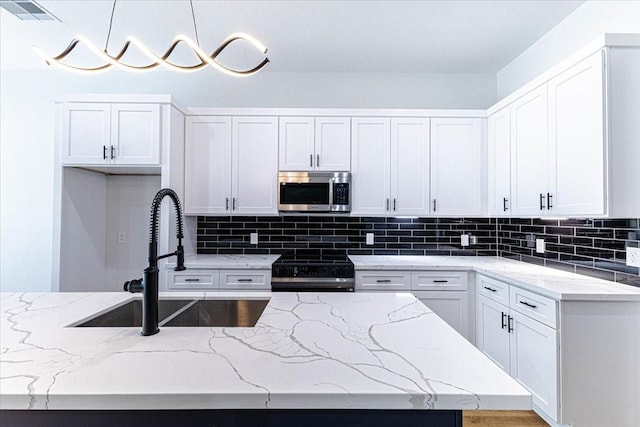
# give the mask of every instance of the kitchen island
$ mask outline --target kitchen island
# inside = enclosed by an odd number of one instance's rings
[[[279,410],[313,411],[314,417],[339,414],[382,420],[384,411],[396,419],[416,417],[445,415],[450,417],[436,425],[460,425],[460,410],[487,409],[531,409],[531,397],[528,392],[409,293],[380,294],[370,293],[180,293],[170,292],[160,298],[249,299],[270,300],[254,328],[164,327],[157,336],[140,337],[138,327],[84,328],[68,327],[139,296],[125,293],[18,293],[1,295],[0,407],[4,418],[59,411],[64,415],[94,410],[126,414],[130,411],[145,410],[148,416],[156,411],[178,410],[195,413],[205,410],[214,414],[245,413],[286,414]],[[351,425],[349,420],[331,418],[332,423]]]

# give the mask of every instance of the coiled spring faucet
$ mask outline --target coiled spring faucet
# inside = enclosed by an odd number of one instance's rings
[[[184,263],[184,250],[182,245],[183,233],[183,219],[181,205],[177,194],[168,187],[159,191],[155,196],[153,200],[151,210],[150,231],[148,265],[144,270],[142,279],[132,280],[124,283],[124,290],[133,293],[143,293],[143,311],[142,328],[141,335],[146,336],[153,335],[159,332],[158,321],[158,300],[159,294],[158,275],[159,271],[158,266],[158,260],[176,255],[177,259],[177,265],[173,270],[178,271],[185,270]],[[167,195],[172,199],[176,211],[177,233],[178,244],[175,252],[159,256],[157,254],[158,230],[158,223],[159,209],[162,201]]]

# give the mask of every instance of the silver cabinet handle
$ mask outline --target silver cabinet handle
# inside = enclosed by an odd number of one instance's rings
[[[111,159],[115,159],[115,150],[113,146],[110,146],[110,157]]]
[[[379,283],[391,283],[391,280],[389,279],[377,279],[376,282]]]
[[[396,198],[394,198],[393,201],[393,210],[396,211]]]
[[[313,154],[310,154],[310,167],[313,167]]]
[[[435,213],[436,209],[437,203],[435,198],[434,200],[433,198],[433,210]]]
[[[386,200],[386,210],[389,211],[389,203],[390,201],[388,197]]]
[[[547,193],[547,210],[549,210],[553,207],[552,204],[552,199],[553,195],[551,193]]]
[[[508,199],[506,197],[504,198],[503,199],[503,211],[506,212],[507,210],[507,203]]]
[[[543,193],[540,193],[540,203],[539,207],[541,211],[542,210],[544,209],[543,202],[545,197]]]
[[[316,167],[319,167],[320,165],[320,156],[318,153],[316,156]]]
[[[511,333],[513,330],[513,318],[512,316],[508,316],[508,333]]]
[[[201,280],[198,278],[185,278],[184,281],[187,282],[198,282]]]
[[[503,329],[507,326],[506,322],[507,314],[503,312],[501,312],[501,329]]]
[[[235,210],[236,208],[236,199],[234,196],[232,199],[232,210]]]
[[[251,278],[243,279],[241,278],[236,281],[241,282],[252,282],[252,279]]]
[[[225,210],[229,210],[229,199],[230,198],[226,197],[225,202]]]

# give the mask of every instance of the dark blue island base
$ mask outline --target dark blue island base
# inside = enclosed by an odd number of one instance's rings
[[[59,426],[70,427],[80,426],[103,427],[157,427],[170,426],[209,427],[387,427],[391,426],[412,427],[462,427],[462,410],[456,410],[292,410],[266,409],[262,410],[117,410],[76,411],[68,410],[8,410],[0,411],[0,424],[4,427],[55,427]]]

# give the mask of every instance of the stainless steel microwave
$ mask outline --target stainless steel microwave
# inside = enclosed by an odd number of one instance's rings
[[[282,212],[349,212],[351,208],[351,173],[347,172],[279,172],[278,179],[278,209]]]

